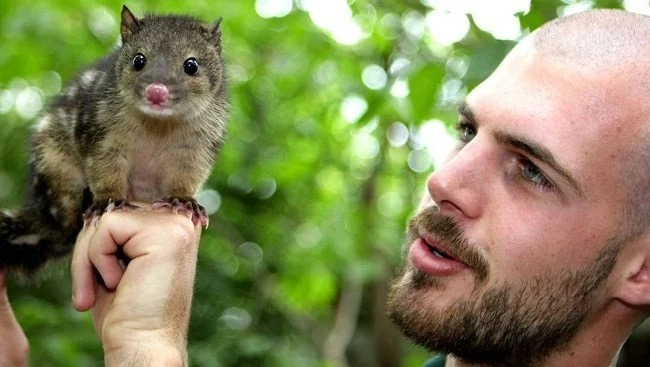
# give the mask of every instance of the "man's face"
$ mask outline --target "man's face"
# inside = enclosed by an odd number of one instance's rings
[[[621,244],[620,223],[627,192],[620,177],[623,159],[634,137],[625,122],[638,117],[635,101],[628,99],[624,81],[612,82],[612,76],[595,75],[535,56],[522,46],[506,60],[492,76],[470,94],[460,110],[459,144],[448,160],[427,182],[428,191],[416,216],[410,223],[405,254],[404,275],[395,283],[389,302],[389,313],[411,338],[430,349],[450,353],[469,361],[525,365],[545,358],[553,352],[567,346],[583,325],[605,305],[611,292],[608,276],[614,266]]]

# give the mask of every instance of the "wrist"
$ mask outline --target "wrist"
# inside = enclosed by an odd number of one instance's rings
[[[147,342],[110,350],[105,349],[105,353],[104,357],[106,366],[111,367],[134,366],[157,366],[182,367],[187,366],[187,356],[186,347],[164,342],[148,341]]]

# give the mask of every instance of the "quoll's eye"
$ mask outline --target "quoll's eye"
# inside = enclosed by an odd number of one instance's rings
[[[139,53],[137,54],[136,54],[133,60],[133,66],[136,71],[142,70],[145,66],[147,62],[146,58],[143,54]]]
[[[183,63],[184,72],[189,75],[195,75],[198,73],[199,69],[199,65],[196,59],[194,58],[189,58]]]

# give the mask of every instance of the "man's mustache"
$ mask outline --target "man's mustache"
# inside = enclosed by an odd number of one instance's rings
[[[431,206],[426,208],[409,221],[407,232],[408,240],[409,245],[418,238],[434,237],[442,244],[452,257],[466,264],[477,276],[477,280],[480,282],[485,280],[489,273],[489,266],[483,255],[478,250],[476,244],[471,244],[464,235],[460,227],[452,217],[440,213],[439,208],[435,206]]]

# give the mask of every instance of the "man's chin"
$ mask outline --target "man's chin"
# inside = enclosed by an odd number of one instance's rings
[[[433,310],[433,301],[436,295],[431,293],[443,286],[439,280],[413,268],[404,271],[403,275],[393,282],[387,303],[387,315],[411,341],[431,351],[441,352],[440,346],[433,342],[432,334],[437,334],[436,330],[440,314],[444,313],[440,310]],[[433,321],[429,315],[437,315]]]
[[[446,286],[445,280],[430,276],[415,269],[408,269],[402,277],[393,284],[387,304],[387,314],[409,340],[431,352],[451,354],[469,362],[483,362],[507,359],[496,350],[496,355],[476,341],[490,339],[482,331],[487,331],[474,323],[471,305],[475,303],[475,299],[457,299],[453,300],[445,294],[440,294]],[[471,298],[477,294],[473,294],[467,298]]]

